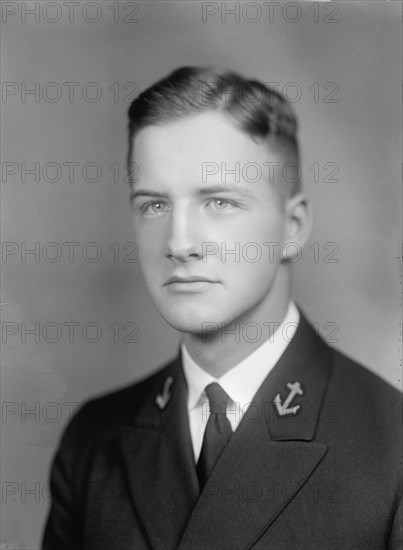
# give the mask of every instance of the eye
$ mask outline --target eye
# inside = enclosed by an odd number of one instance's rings
[[[145,214],[153,215],[156,214],[156,215],[160,214],[164,212],[167,206],[163,201],[152,201],[154,202],[149,202],[141,206],[141,212]]]
[[[209,204],[213,204],[213,208],[217,210],[224,210],[233,205],[234,204],[225,199],[219,198],[215,198],[208,201]]]

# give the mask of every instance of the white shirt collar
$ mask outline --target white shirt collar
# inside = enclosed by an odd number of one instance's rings
[[[218,379],[214,378],[196,363],[190,355],[184,343],[181,344],[183,368],[188,387],[188,411],[192,410],[199,405],[204,393],[205,387],[212,382],[218,382],[230,398],[233,403],[239,403],[242,407],[251,402],[259,387],[285,351],[297,328],[301,316],[294,302],[290,302],[285,316],[282,322],[278,327],[272,326],[262,327],[262,336],[267,328],[267,339],[247,357]]]

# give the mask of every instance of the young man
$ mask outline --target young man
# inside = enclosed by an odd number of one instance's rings
[[[138,384],[89,402],[80,410],[66,430],[51,471],[52,505],[43,541],[43,550],[153,549],[157,550],[258,549],[396,549],[401,547],[400,470],[400,394],[381,379],[323,343],[291,299],[290,266],[311,232],[311,210],[300,186],[295,116],[284,98],[259,83],[221,69],[181,68],[142,93],[130,107],[130,158],[139,169],[132,190],[134,222],[143,273],[152,298],[163,318],[183,335],[180,353],[172,363]]]

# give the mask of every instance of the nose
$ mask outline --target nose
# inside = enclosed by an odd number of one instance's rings
[[[194,213],[192,214],[186,206],[181,206],[172,211],[167,238],[167,247],[166,256],[170,259],[174,259],[181,262],[185,262],[192,258],[196,259],[201,257],[200,246],[197,239],[198,227],[198,221]]]

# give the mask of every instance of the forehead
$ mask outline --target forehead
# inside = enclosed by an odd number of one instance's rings
[[[258,143],[238,128],[222,114],[215,112],[208,112],[173,121],[157,126],[147,126],[138,133],[134,141],[134,162],[138,165],[140,177],[146,179],[150,176],[161,181],[166,181],[171,175],[198,178],[206,167],[206,163],[218,165],[220,174],[224,169],[230,171],[238,164],[241,171],[244,166],[249,163],[257,163],[263,170],[266,162],[275,162],[276,158],[270,151],[266,143]]]

